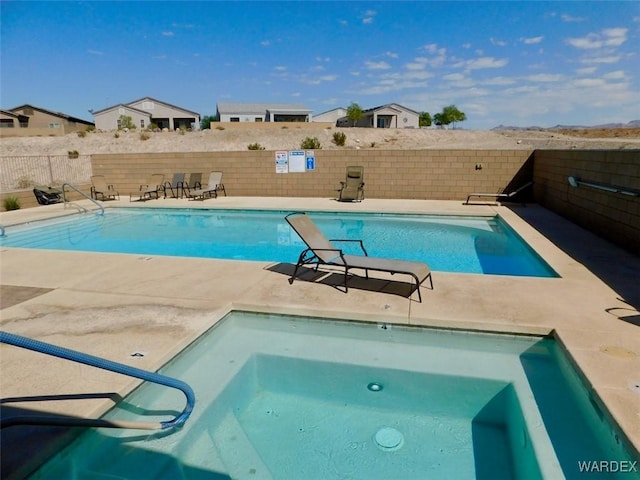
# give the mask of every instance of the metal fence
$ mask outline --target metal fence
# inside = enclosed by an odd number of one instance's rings
[[[22,156],[0,157],[0,192],[7,192],[32,188],[37,185],[61,185],[66,182],[75,184],[90,183],[90,178],[92,174],[91,155],[80,155],[76,158],[71,158],[67,155],[44,155],[42,156]]]

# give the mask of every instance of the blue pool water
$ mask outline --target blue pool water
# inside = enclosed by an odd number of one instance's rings
[[[106,210],[105,215],[77,215],[59,220],[8,228],[5,237],[0,237],[0,245],[31,248],[212,258],[295,263],[305,244],[283,219],[288,212],[276,211],[122,208]],[[425,262],[435,271],[549,277],[557,275],[500,217],[486,217],[329,213],[309,213],[328,238],[363,239],[369,255]],[[346,253],[361,254],[357,249]]]
[[[585,479],[578,462],[594,459],[634,461],[604,413],[600,411],[553,339],[423,329],[242,312],[233,312],[162,369],[162,373],[182,379],[192,386],[198,399],[192,416],[182,429],[169,433],[100,429],[88,431],[39,470],[33,478],[128,478],[243,479],[441,479]],[[173,390],[146,383],[106,415],[106,419],[162,421],[183,407],[184,397]],[[637,478],[625,473],[618,478]]]

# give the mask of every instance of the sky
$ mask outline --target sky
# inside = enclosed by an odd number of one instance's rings
[[[218,102],[301,103],[317,114],[355,102],[365,109],[395,102],[418,112],[439,113],[447,105],[455,105],[468,119],[457,126],[468,129],[490,129],[499,125],[516,126],[595,125],[640,120],[640,1],[476,1],[390,1],[380,2],[358,1],[123,1],[69,1],[51,2],[0,0],[0,108],[8,109],[27,104],[92,121],[91,111],[149,97],[206,115],[215,115]]]

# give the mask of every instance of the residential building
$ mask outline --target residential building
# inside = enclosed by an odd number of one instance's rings
[[[327,122],[336,125],[339,119],[346,116],[347,112],[346,108],[342,107],[338,107],[333,109],[313,116],[313,122]]]
[[[145,97],[125,104],[119,104],[96,111],[91,111],[94,117],[96,128],[100,130],[114,130],[122,128],[122,117],[130,117],[133,124],[137,128],[144,129],[153,127],[170,130],[189,129],[200,130],[200,114],[150,97]]]
[[[357,127],[380,128],[419,128],[419,113],[396,103],[392,103],[364,110],[362,118],[354,124]],[[337,120],[337,125],[345,127],[354,126],[352,122],[345,116]]]
[[[225,102],[217,104],[217,115],[220,122],[310,122],[312,117],[311,111],[301,104],[295,104],[249,103]]]
[[[27,104],[7,110],[2,110],[0,117],[0,126],[4,128],[25,128],[41,134],[48,131],[55,135],[62,135],[73,132],[84,130],[89,126],[95,125],[91,122],[62,113],[53,111]]]

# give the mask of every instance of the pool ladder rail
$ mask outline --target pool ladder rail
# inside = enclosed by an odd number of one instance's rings
[[[186,404],[181,413],[170,420],[157,422],[124,421],[116,420],[90,419],[62,416],[17,416],[0,419],[0,428],[18,425],[52,425],[59,426],[92,427],[155,430],[165,430],[183,425],[192,413],[195,403],[195,395],[191,387],[186,383],[176,379],[84,353],[61,347],[11,333],[0,331],[0,342],[53,356],[147,381],[182,391],[186,398]]]
[[[63,203],[66,205],[67,201],[66,195],[66,191],[65,187],[68,187],[81,195],[96,205],[100,210],[100,215],[104,215],[105,211],[103,206],[96,200],[76,186],[70,183],[64,183],[62,186]]]

